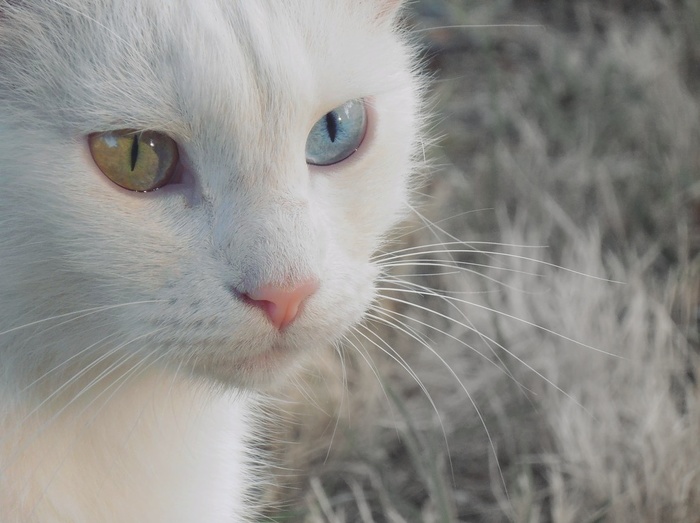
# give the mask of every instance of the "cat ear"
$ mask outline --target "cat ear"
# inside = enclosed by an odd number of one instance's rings
[[[400,9],[403,4],[404,4],[403,0],[373,0],[378,3],[379,12],[378,15],[378,20],[383,21],[393,21],[397,13]]]

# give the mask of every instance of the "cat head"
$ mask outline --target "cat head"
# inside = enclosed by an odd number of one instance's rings
[[[0,333],[0,354],[9,375],[31,377],[51,369],[59,375],[96,364],[123,371],[160,363],[235,385],[254,385],[282,371],[303,351],[338,340],[360,319],[374,297],[373,283],[379,271],[370,258],[406,210],[419,133],[420,84],[409,49],[396,25],[398,2],[386,0],[195,1],[126,0],[29,2],[0,0],[0,259]],[[278,297],[299,292],[293,310],[278,322],[273,311]]]

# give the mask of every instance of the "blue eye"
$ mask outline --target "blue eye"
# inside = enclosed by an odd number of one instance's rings
[[[315,123],[307,138],[306,147],[306,160],[308,164],[323,166],[334,164],[342,161],[350,156],[358,149],[364,138],[367,124],[367,117],[364,102],[360,99],[355,99],[347,102],[329,112]]]

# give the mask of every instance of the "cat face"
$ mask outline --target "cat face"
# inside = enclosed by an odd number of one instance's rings
[[[418,88],[403,41],[393,28],[394,2],[302,0],[246,3],[245,9],[236,1],[167,2],[147,0],[41,2],[39,6],[0,0],[0,204],[0,331],[33,324],[3,335],[0,351],[12,375],[30,378],[51,368],[67,374],[73,366],[136,369],[145,364],[163,364],[236,385],[255,385],[282,371],[303,352],[340,339],[370,305],[377,269],[369,258],[405,210],[417,128]],[[145,130],[174,141],[176,154],[169,183],[147,193],[127,190],[105,176],[90,138],[121,130],[105,139],[109,146],[123,133],[127,140]],[[280,330],[249,298],[260,288],[293,289],[311,281],[315,284],[292,322]],[[327,115],[349,103],[364,115],[359,143],[334,156],[323,149],[331,124]],[[131,144],[123,150],[132,172],[137,161]]]

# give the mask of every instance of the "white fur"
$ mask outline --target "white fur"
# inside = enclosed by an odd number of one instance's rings
[[[258,480],[246,452],[255,402],[239,390],[263,384],[292,368],[301,354],[337,340],[359,319],[373,298],[377,269],[368,259],[406,209],[407,187],[417,137],[418,88],[408,49],[394,26],[396,1],[307,0],[239,2],[232,0],[129,0],[20,2],[0,0],[0,459],[0,521],[245,521],[251,512],[247,495]],[[93,132],[127,128],[166,131],[180,144],[183,183],[146,194],[126,192],[108,181],[92,163],[85,136]],[[368,135],[359,151],[345,162],[326,168],[308,168],[304,158],[305,139],[314,121],[338,105],[353,98],[365,98],[370,106]],[[265,283],[298,282],[311,277],[322,282],[295,323],[280,335],[259,312],[236,300],[230,288],[245,292]]]

